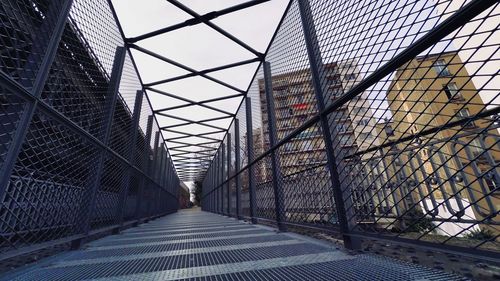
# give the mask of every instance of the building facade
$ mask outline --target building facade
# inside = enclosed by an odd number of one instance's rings
[[[371,220],[381,225],[388,224],[401,229],[408,228],[408,221],[416,214],[426,217],[431,220],[438,234],[449,236],[464,236],[472,231],[484,228],[497,233],[498,213],[500,201],[498,186],[500,179],[498,168],[500,153],[498,145],[498,125],[494,116],[474,118],[476,114],[483,112],[487,108],[457,52],[448,52],[443,54],[418,57],[397,70],[386,94],[393,120],[377,124],[379,143],[397,142],[395,144],[381,148],[375,156],[357,165],[361,171],[355,179],[362,182],[360,196],[357,200],[358,212],[366,215],[365,220]]]

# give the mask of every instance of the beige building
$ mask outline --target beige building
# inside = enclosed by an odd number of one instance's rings
[[[401,187],[396,195],[406,198],[390,210],[394,213],[417,204],[423,212],[434,218],[436,224],[440,223],[439,232],[445,235],[463,235],[476,228],[475,223],[490,218],[498,223],[499,195],[498,185],[500,181],[497,165],[500,158],[497,127],[495,120],[489,117],[479,119],[429,133],[422,133],[427,130],[444,126],[450,122],[464,120],[485,110],[486,106],[481,98],[457,52],[448,52],[441,54],[418,57],[402,67],[397,71],[387,93],[387,98],[393,117],[391,125],[395,139],[420,134],[420,136],[399,144],[392,148],[399,153],[397,159],[388,159],[399,165],[388,172],[394,184]],[[498,228],[486,223],[479,226],[499,232]]]

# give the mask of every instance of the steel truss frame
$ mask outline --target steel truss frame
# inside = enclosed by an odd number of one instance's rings
[[[185,166],[185,161],[189,160],[200,163],[211,162],[205,158],[213,158],[216,152],[214,148],[219,146],[222,140],[211,135],[226,133],[228,129],[209,124],[213,121],[235,118],[235,114],[209,105],[211,103],[224,100],[240,98],[240,104],[246,96],[247,91],[213,77],[208,74],[254,63],[260,63],[256,67],[255,74],[266,55],[256,50],[229,32],[212,22],[216,18],[247,9],[271,0],[253,0],[201,15],[176,0],[166,0],[172,5],[191,16],[191,18],[181,23],[172,25],[137,36],[126,38],[111,1],[107,1],[112,8],[115,18],[120,29],[128,52],[138,73],[140,72],[136,64],[131,50],[135,50],[186,71],[188,74],[167,78],[149,83],[145,83],[141,80],[142,86],[146,93],[152,92],[184,102],[184,104],[154,110],[153,114],[182,122],[177,124],[160,127],[161,131],[182,135],[164,139],[171,145],[182,145],[169,147],[169,151],[177,151],[181,153],[170,154],[180,179],[186,181],[202,179],[207,169],[206,165],[200,165],[198,169],[191,169]],[[199,70],[193,68],[137,45],[137,42],[198,24],[204,24],[242,48],[253,54],[253,58]],[[193,77],[201,77],[235,92],[235,94],[200,101],[196,101],[183,97],[178,94],[171,94],[153,87]],[[201,120],[193,120],[169,114],[166,112],[193,106],[199,106],[210,110],[215,113],[222,114],[222,116]],[[197,134],[186,132],[185,127],[194,124],[199,125],[216,130],[214,131]],[[207,140],[203,143],[192,143],[181,141],[188,138],[195,138]],[[178,150],[181,148],[192,148],[192,150]]]

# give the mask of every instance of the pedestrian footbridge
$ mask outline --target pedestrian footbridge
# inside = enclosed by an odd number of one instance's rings
[[[154,220],[116,235],[109,236],[84,245],[82,249],[54,256],[0,280],[69,280],[193,280],[314,280],[384,280],[405,281],[440,280],[445,281],[466,279],[440,271],[371,254],[351,254],[327,242],[292,233],[283,233],[269,227],[256,225],[194,209],[186,210]]]
[[[210,0],[0,0],[0,280],[462,280],[500,281],[500,2],[496,0]]]

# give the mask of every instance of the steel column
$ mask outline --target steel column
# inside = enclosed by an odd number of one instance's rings
[[[132,121],[129,141],[128,154],[128,160],[130,164],[127,168],[126,174],[123,178],[122,183],[122,188],[120,192],[119,201],[117,212],[117,221],[121,228],[123,221],[124,210],[130,184],[131,174],[133,169],[132,168],[135,156],[137,141],[139,120],[141,112],[141,107],[143,99],[143,91],[139,90],[136,93],[136,97],[135,101],[134,110],[132,117]]]
[[[353,210],[348,202],[346,207],[344,203],[351,200],[349,194],[350,194],[349,187],[342,184],[340,180],[339,169],[340,161],[337,161],[332,138],[333,136],[337,137],[336,124],[330,126],[327,115],[322,115],[320,120],[327,157],[328,165],[338,218],[341,232],[342,232],[345,247],[351,249],[359,249],[361,246],[360,241],[351,236],[346,235],[355,224],[354,215],[347,216],[346,209]],[[318,107],[318,111],[321,112],[325,110],[325,100],[328,100],[328,89],[326,83],[321,83],[321,77],[326,73],[324,67],[321,56],[320,46],[317,37],[310,5],[308,0],[299,0],[298,3],[304,35],[310,66],[313,87]]]
[[[219,214],[223,214],[223,185],[222,185],[224,181],[223,167],[224,159],[224,152],[223,154],[224,149],[224,145],[221,145],[220,150],[220,154],[218,166],[218,175],[220,179],[217,193],[219,198],[219,202],[218,211]]]
[[[235,173],[238,173],[240,170],[240,159],[241,161],[240,152],[240,140],[239,119],[237,118],[234,119],[235,137]],[[237,219],[241,219],[241,178],[240,174],[238,174],[235,179],[236,195],[236,217]]]
[[[246,138],[247,144],[247,155],[248,163],[252,163],[254,159],[254,149],[253,136],[252,113],[251,97],[245,97],[246,113],[246,128],[247,140]],[[248,178],[249,198],[249,202],[251,222],[255,224],[257,221],[255,218],[255,212],[256,206],[255,202],[256,198],[255,181],[255,172],[254,165],[250,165],[248,169]]]
[[[161,162],[159,178],[159,184],[161,187],[165,187],[164,183],[166,174],[167,165],[167,161],[166,148],[163,142],[161,146],[162,148],[160,152],[161,154]]]
[[[221,166],[222,182],[224,182],[226,177],[225,167],[226,159],[225,155],[226,147],[224,144],[225,143],[222,143],[221,148],[222,148],[221,161]],[[221,192],[220,190],[221,196],[221,214],[225,214],[224,205],[224,188],[229,184],[225,183],[227,184],[221,185]]]
[[[99,136],[104,145],[108,146],[110,140],[114,114],[123,67],[125,61],[126,51],[124,47],[117,47],[116,51],[106,99],[106,104],[104,108],[104,123]],[[85,235],[89,234],[92,213],[95,208],[95,204],[97,193],[101,184],[101,179],[104,171],[104,167],[107,153],[103,151],[97,156],[95,168],[96,175],[86,188],[86,192],[82,201],[82,206],[79,213],[82,219],[80,220],[79,231]],[[80,248],[82,240],[80,239],[72,242],[72,248]]]
[[[142,167],[143,173],[147,175],[148,173],[150,161],[150,146],[152,130],[153,121],[153,115],[148,116],[146,132],[145,145],[145,149],[144,154],[142,160]],[[141,176],[137,197],[137,201],[135,215],[136,219],[139,219],[141,216],[141,210],[145,187],[145,185],[149,182]]]
[[[282,224],[284,212],[283,202],[282,177],[279,156],[276,150],[271,151],[271,164],[273,180],[272,182],[275,202],[275,213],[277,226],[280,231],[286,231],[286,227]],[[267,110],[270,146],[274,147],[277,141],[277,135],[275,111],[274,98],[273,94],[272,81],[271,66],[269,62],[264,62],[264,72],[265,90]]]
[[[147,189],[149,195],[151,194],[151,190],[152,188],[156,188],[156,182],[157,182],[156,178],[158,162],[158,155],[160,147],[159,148],[160,135],[160,131],[159,131],[155,133],[155,137],[153,149],[153,159],[149,168],[150,168],[150,172],[152,180],[152,181]],[[152,207],[149,205],[147,205],[147,209],[146,213],[148,217],[149,215],[149,209]]]
[[[226,136],[227,140],[227,175],[228,179],[231,177],[231,133],[228,132]],[[226,186],[227,184],[227,198],[228,202],[227,207],[227,215],[230,216],[231,216],[231,187],[229,181],[227,181]]]

